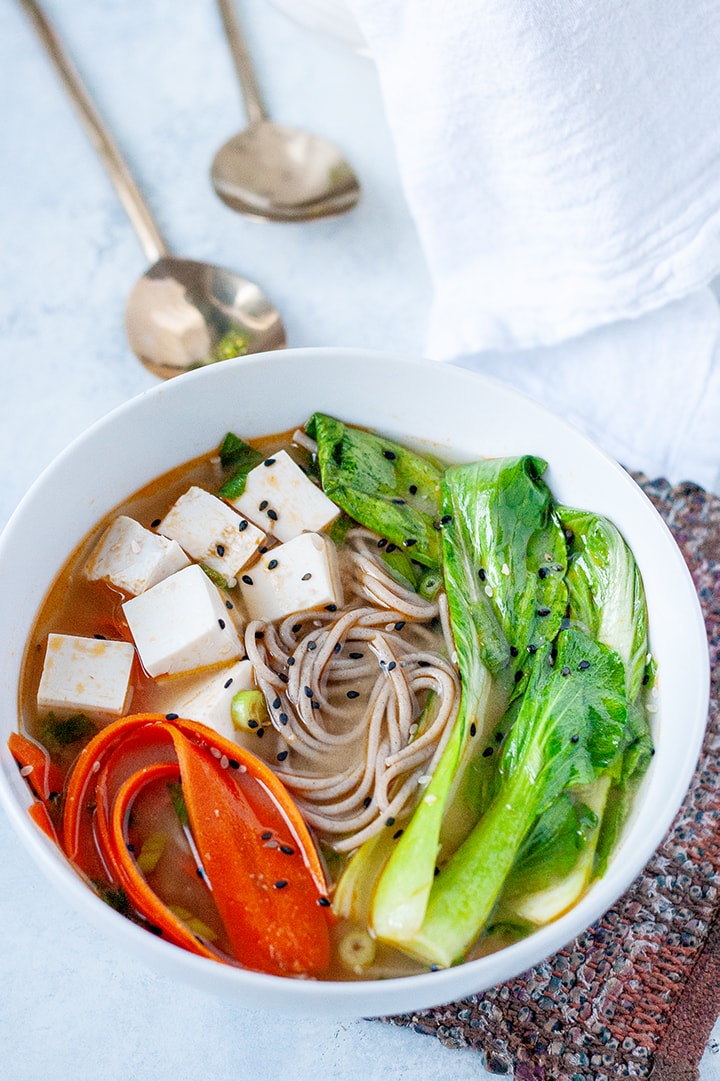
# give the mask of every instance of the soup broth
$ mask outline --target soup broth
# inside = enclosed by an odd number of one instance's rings
[[[334,433],[329,452],[300,430],[255,440],[251,449],[237,439],[156,479],[106,516],[69,558],[40,608],[26,652],[21,681],[20,730],[51,757],[59,790],[41,796],[49,824],[90,885],[104,900],[148,930],[221,961],[254,967],[252,912],[239,913],[241,933],[227,922],[243,898],[226,896],[223,861],[205,851],[213,820],[196,836],[192,827],[202,774],[215,798],[231,798],[229,839],[252,826],[254,840],[243,865],[271,919],[293,923],[293,905],[329,943],[329,958],[306,968],[286,942],[294,927],[276,927],[290,966],[268,946],[269,972],[344,981],[410,975],[494,951],[556,917],[577,901],[605,864],[652,749],[645,707],[654,682],[642,588],[632,555],[608,522],[555,504],[541,477],[545,463],[528,457],[475,466],[453,468],[327,418]],[[108,576],[90,581],[88,565],[121,515],[159,537],[179,505],[187,512],[182,557],[219,604],[221,636],[237,635],[237,651],[154,670],[129,615],[135,597]],[[38,697],[53,634],[136,647],[123,715],[158,717],[154,736],[132,725],[88,767],[82,753],[119,722],[97,710],[39,708]],[[588,582],[613,545],[622,552],[635,593],[622,642],[604,641]],[[232,574],[222,568],[228,541],[214,541],[209,556],[192,555],[197,523],[191,504],[209,493],[241,534],[261,527],[255,549]],[[73,776],[98,770],[98,789],[73,787]],[[134,778],[154,768],[160,747],[165,765],[134,790]],[[279,610],[272,616],[257,606],[260,586]],[[328,520],[302,518],[320,497]],[[128,852],[137,892],[125,889]],[[122,801],[125,809],[110,831],[111,807]],[[296,485],[309,496],[296,511],[292,494]],[[298,478],[276,490],[282,467]],[[562,704],[545,719],[543,698]],[[254,481],[266,485],[248,511]],[[275,916],[269,900],[282,898],[284,916]],[[68,843],[68,815],[80,822]],[[278,537],[299,512],[292,536]],[[587,538],[602,532],[596,555]],[[547,776],[551,800],[538,793]],[[474,931],[473,906],[484,912]],[[292,563],[293,550],[310,566]],[[572,684],[571,706],[561,697]],[[417,915],[418,894],[428,913]]]

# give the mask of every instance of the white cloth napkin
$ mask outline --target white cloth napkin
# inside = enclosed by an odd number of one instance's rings
[[[720,312],[707,285],[720,272],[720,2],[663,0],[348,0],[377,66],[408,205],[416,223],[435,289],[427,336],[428,354],[496,374],[571,417],[628,466],[717,488],[720,470]]]

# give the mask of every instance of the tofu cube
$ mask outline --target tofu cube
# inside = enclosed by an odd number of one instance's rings
[[[306,475],[285,451],[280,451],[249,472],[243,494],[231,504],[244,516],[274,535],[279,541],[286,542],[305,532],[317,532],[327,527],[340,514],[340,509]]]
[[[221,575],[227,580],[234,579],[239,571],[254,554],[265,538],[265,534],[222,500],[197,486],[192,486],[171,508],[158,527],[158,532],[175,541],[196,561],[204,564]]]
[[[119,716],[124,713],[129,697],[131,671],[135,655],[132,643],[51,633],[48,639],[43,669],[38,690],[37,701],[39,710],[51,710],[61,715],[83,712],[90,715]]]
[[[184,551],[175,541],[157,535],[128,516],[120,515],[105,531],[92,553],[85,567],[85,575],[90,581],[101,580],[134,597],[179,570],[189,565],[190,561]]]
[[[236,733],[231,716],[231,705],[233,697],[239,690],[249,690],[254,688],[252,663],[248,660],[241,660],[229,667],[190,676],[177,676],[158,681],[152,689],[148,698],[148,705],[151,710],[163,713],[173,712],[180,716],[206,725],[228,739],[235,739]]]
[[[195,564],[177,572],[143,593],[125,602],[122,606],[143,666],[150,676],[179,673],[230,662],[244,654],[243,645],[220,592],[199,565]]]
[[[249,618],[271,621],[282,619],[289,615],[330,605],[342,606],[342,592],[335,546],[326,535],[315,533],[304,533],[294,539],[271,549],[241,577],[239,584]]]

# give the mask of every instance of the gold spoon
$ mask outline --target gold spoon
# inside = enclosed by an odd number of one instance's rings
[[[360,187],[354,172],[334,145],[321,137],[290,127],[271,122],[267,116],[246,45],[231,0],[219,0],[219,8],[244,98],[248,127],[227,141],[216,154],[211,167],[211,179],[217,194],[230,207],[252,218],[279,221],[300,221],[339,214],[355,207],[360,195]]]
[[[57,35],[36,0],[20,0],[72,100],[92,142],[108,172],[151,265],[132,290],[126,305],[125,324],[129,344],[144,366],[163,379],[234,356],[284,347],[286,334],[278,312],[255,283],[235,273],[207,263],[173,257],[117,147],[108,132]]]

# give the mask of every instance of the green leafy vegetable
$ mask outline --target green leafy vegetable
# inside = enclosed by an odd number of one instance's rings
[[[400,945],[419,931],[433,882],[440,842],[446,854],[458,846],[489,801],[496,767],[495,740],[490,738],[509,704],[527,683],[537,650],[555,637],[565,613],[567,593],[563,580],[567,552],[562,528],[554,514],[552,495],[541,477],[546,464],[538,458],[492,459],[448,469],[443,476],[441,514],[444,580],[462,685],[461,705],[453,732],[427,789],[378,882],[371,919],[379,937]]]
[[[223,469],[233,471],[231,476],[224,482],[219,491],[220,496],[225,499],[232,500],[238,499],[244,492],[248,473],[263,460],[263,454],[233,433],[227,433],[219,448],[218,452]]]
[[[95,734],[97,730],[88,716],[82,713],[78,713],[66,718],[60,719],[51,712],[44,718],[41,738],[41,742],[47,746],[66,747],[81,740],[87,739]]]
[[[431,461],[392,441],[354,427],[321,413],[315,413],[306,426],[307,433],[316,440],[323,491],[356,521],[377,533],[425,566],[439,567],[441,560],[441,543],[438,528],[441,470]]]
[[[422,929],[405,948],[429,962],[447,966],[459,960],[487,924],[506,879],[524,841],[540,815],[568,788],[589,784],[608,770],[621,748],[627,712],[624,666],[617,654],[579,630],[572,628],[559,632],[555,657],[548,646],[539,650],[519,712],[505,744],[500,765],[500,787],[494,799],[466,840],[441,869],[433,884]]]

